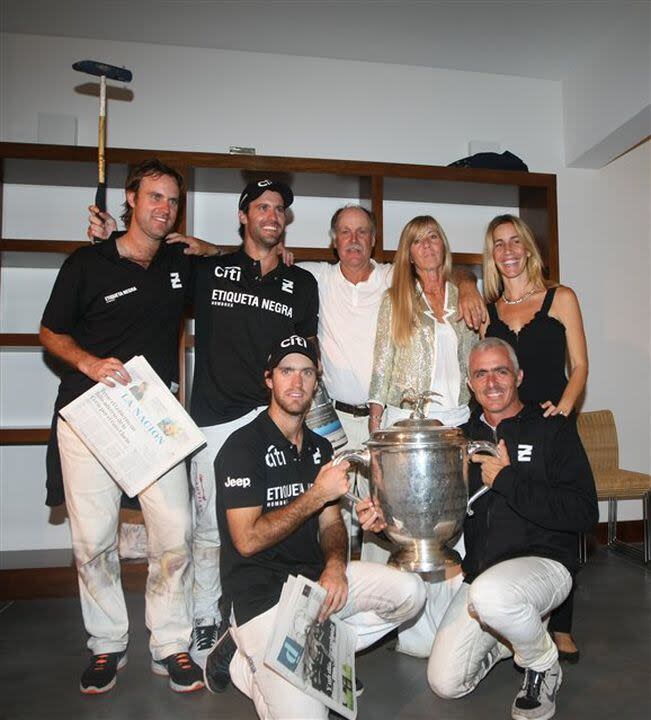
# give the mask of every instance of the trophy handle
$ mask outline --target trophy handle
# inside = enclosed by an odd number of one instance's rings
[[[357,462],[368,467],[370,464],[370,451],[367,449],[354,449],[352,450],[343,450],[340,454],[336,455],[333,461],[333,465],[337,465],[344,461]],[[344,496],[354,503],[357,503],[363,501],[353,493],[349,492]]]
[[[468,458],[477,452],[482,451],[486,452],[498,458],[499,453],[496,445],[490,442],[484,441],[470,441],[467,445]],[[489,486],[485,485],[472,495],[468,501],[466,511],[468,516],[472,516],[474,513],[471,506],[476,500],[491,489]]]

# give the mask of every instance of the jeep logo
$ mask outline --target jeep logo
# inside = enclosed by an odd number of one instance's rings
[[[233,478],[228,476],[224,484],[225,488],[238,487],[245,488],[250,487],[251,483],[251,479],[247,477],[243,477]]]

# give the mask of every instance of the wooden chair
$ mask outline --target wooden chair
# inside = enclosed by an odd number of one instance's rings
[[[608,500],[608,548],[618,551],[646,564],[651,561],[651,475],[643,473],[624,470],[619,468],[618,440],[615,422],[612,412],[607,410],[579,413],[577,419],[577,428],[587,454],[594,476],[598,500]],[[617,539],[617,501],[621,499],[642,499],[643,513],[644,540],[642,549]],[[580,555],[583,562],[586,558],[586,543],[583,535],[580,545]]]

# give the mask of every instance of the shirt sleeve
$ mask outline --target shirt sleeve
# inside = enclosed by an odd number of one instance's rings
[[[214,465],[215,471],[215,483],[220,489],[220,493],[225,509],[231,509],[249,507],[263,507],[265,498],[265,465],[264,461],[250,444],[233,438],[229,438],[216,457]]]
[[[318,329],[319,303],[318,288],[316,281],[313,276],[305,274],[305,301],[303,304],[303,312],[301,318],[296,323],[295,329],[296,333],[304,337],[316,337]]]
[[[83,279],[82,264],[79,260],[77,254],[73,254],[63,263],[55,282],[41,320],[42,325],[55,333],[68,335],[72,334],[83,315],[83,304],[82,297]]]

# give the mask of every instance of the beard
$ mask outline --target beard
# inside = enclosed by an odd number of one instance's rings
[[[290,400],[283,397],[274,395],[274,401],[283,411],[289,415],[297,417],[306,414],[310,407],[312,402],[312,397],[306,396],[301,400],[296,399],[294,400]]]

